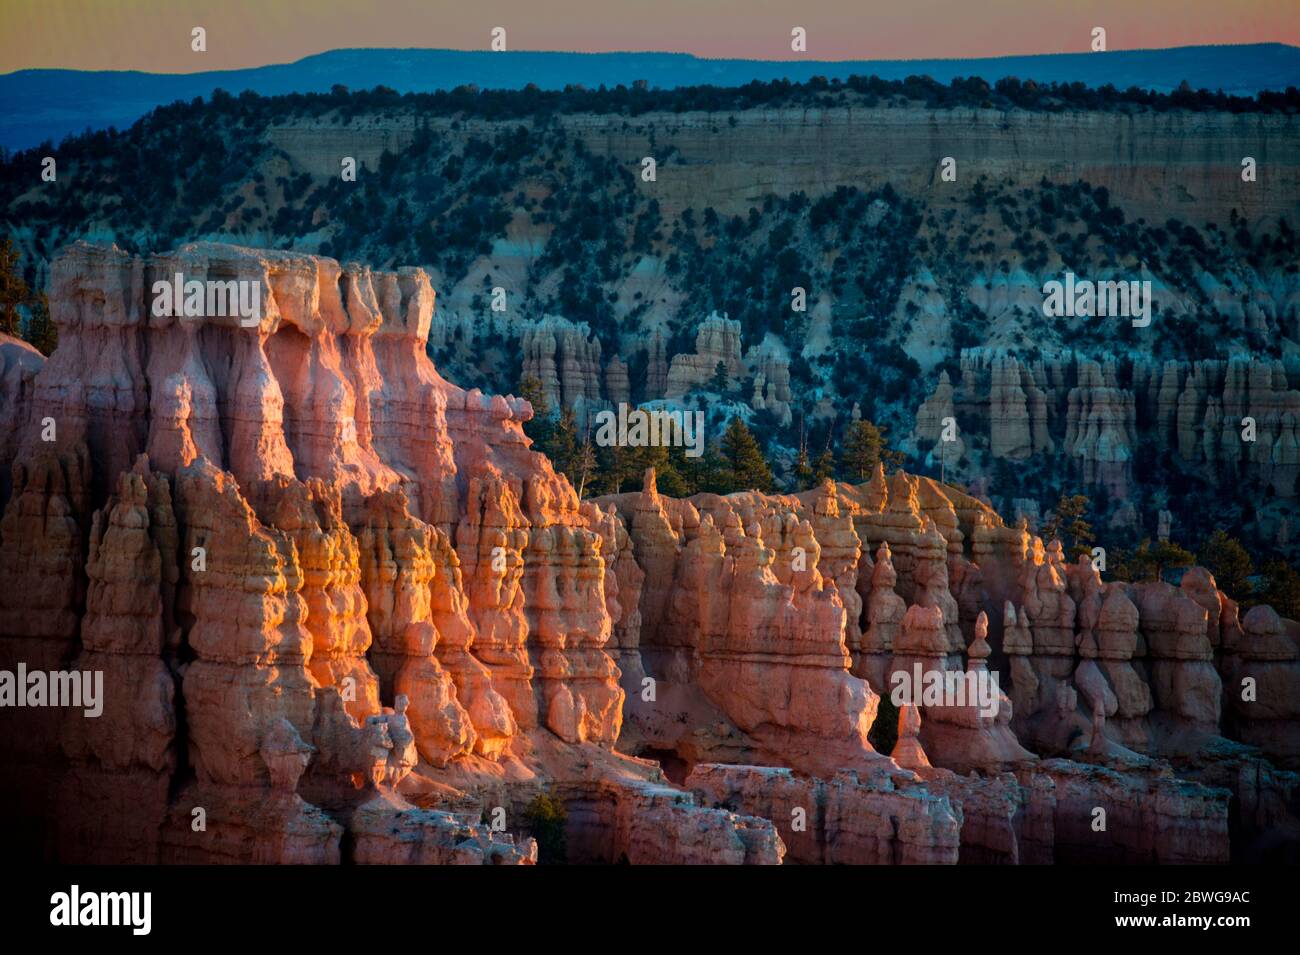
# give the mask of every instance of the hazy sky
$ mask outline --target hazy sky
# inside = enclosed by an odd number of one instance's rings
[[[39,67],[185,72],[276,64],[339,47],[411,47],[488,49],[492,27],[505,26],[511,50],[659,50],[689,52],[706,57],[790,58],[790,28],[801,25],[808,31],[808,57],[816,59],[903,59],[1087,51],[1093,26],[1106,27],[1109,49],[1159,48],[1194,44],[1274,41],[1300,45],[1300,0],[949,0],[484,0],[4,0],[0,0],[0,72]],[[207,30],[207,53],[191,52],[191,29],[199,25]]]

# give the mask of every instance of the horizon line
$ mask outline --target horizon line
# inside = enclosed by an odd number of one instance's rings
[[[178,77],[211,74],[231,74],[296,65],[315,58],[339,53],[372,52],[456,53],[470,55],[507,56],[511,54],[604,57],[636,55],[682,57],[705,63],[810,64],[842,65],[846,64],[975,63],[1003,60],[1072,56],[1098,56],[1214,49],[1236,49],[1273,46],[1300,51],[1300,45],[1277,41],[1258,41],[1247,43],[1209,43],[1164,47],[1142,47],[1127,49],[1113,49],[1098,53],[1086,50],[991,55],[975,57],[922,57],[817,59],[803,57],[764,58],[750,57],[710,57],[684,51],[660,50],[617,50],[601,51],[552,49],[492,51],[479,48],[465,49],[450,47],[334,47],[308,54],[293,60],[269,62],[254,66],[167,72],[131,69],[80,69],[73,67],[31,67],[0,73],[0,78],[23,74],[57,72],[87,74],[133,74],[162,77]]]

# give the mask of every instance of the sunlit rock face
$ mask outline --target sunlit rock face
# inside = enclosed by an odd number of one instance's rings
[[[420,269],[380,272],[323,258],[203,243],[148,257],[77,243],[53,263],[50,301],[61,344],[48,361],[5,344],[0,443],[9,480],[0,527],[0,671],[69,671],[103,680],[97,704],[6,709],[0,754],[18,784],[0,794],[0,823],[22,851],[64,861],[531,864],[539,860],[536,799],[545,793],[563,807],[571,861],[704,863],[859,862],[1227,861],[1229,798],[1249,807],[1233,837],[1256,845],[1295,805],[1297,624],[1259,606],[1246,614],[1199,568],[1174,585],[1110,581],[956,489],[902,472],[790,495],[661,496],[649,471],[641,491],[583,502],[522,433],[528,402],[459,389],[442,378],[424,352],[436,295]],[[253,315],[158,308],[157,289],[180,273],[183,282],[245,283]],[[894,700],[899,674],[992,688],[984,697]],[[1122,837],[1095,838],[1078,813],[1100,804],[1120,816]],[[1006,440],[1032,450],[1039,439],[1028,402],[1029,431]],[[715,353],[735,352],[719,322]],[[1021,401],[1005,373],[1006,407]]]
[[[892,794],[948,796],[960,835],[958,857],[988,861],[1114,860],[1224,862],[1229,855],[1228,791],[1256,800],[1224,771],[1269,759],[1293,770],[1296,725],[1286,684],[1300,626],[1261,607],[1242,626],[1234,603],[1200,567],[1185,573],[1182,584],[1106,582],[1086,559],[1070,566],[1056,541],[1046,543],[969,496],[926,478],[878,472],[862,485],[830,483],[797,495],[699,495],[683,502],[660,495],[651,472],[642,491],[597,501],[618,509],[645,577],[641,589],[640,662],[659,694],[653,703],[629,693],[623,745],[665,760],[705,802],[774,819],[791,859],[802,861],[900,861],[914,850],[887,840],[867,846],[834,827],[834,807],[863,799],[885,832],[926,819],[928,861],[944,861],[941,813]],[[990,681],[988,697],[923,699],[887,713],[899,726],[888,760],[855,727],[872,726],[903,681],[916,675],[954,682]],[[1093,840],[1075,817],[1082,798],[1125,818],[1125,837]],[[1253,673],[1272,703],[1222,709],[1223,688]],[[1295,794],[1294,774],[1269,771],[1265,803]],[[817,828],[790,829],[790,812],[816,809]],[[1177,819],[1160,809],[1167,798],[1179,806]]]
[[[379,273],[326,259],[211,245],[186,246],[170,254],[136,257],[112,247],[78,244],[56,260],[50,297],[61,346],[33,377],[18,374],[33,362],[17,354],[4,408],[14,487],[7,504],[2,549],[9,582],[21,589],[4,599],[4,662],[52,669],[62,664],[103,671],[107,688],[101,717],[39,713],[22,755],[36,763],[66,758],[77,770],[43,795],[87,797],[101,787],[125,815],[100,833],[88,819],[69,820],[59,841],[68,857],[332,861],[345,828],[369,831],[395,812],[425,846],[414,857],[497,858],[497,849],[437,856],[444,822],[420,816],[394,794],[412,769],[475,760],[525,773],[530,731],[609,751],[618,735],[623,707],[618,668],[604,648],[614,630],[605,596],[604,537],[579,511],[575,494],[521,434],[527,402],[464,392],[442,380],[424,353],[435,294],[422,271]],[[184,283],[247,283],[256,313],[200,314],[156,298],[178,273]],[[398,699],[413,758],[402,773],[375,773],[376,753],[392,752]],[[203,809],[215,832],[210,839],[182,818],[187,804]],[[367,843],[366,858],[400,860],[403,853]],[[391,794],[380,808],[359,804],[371,788]],[[277,766],[289,758],[304,761],[290,784]],[[256,814],[243,811],[261,794],[275,794]],[[330,813],[303,800],[299,789],[317,794]]]

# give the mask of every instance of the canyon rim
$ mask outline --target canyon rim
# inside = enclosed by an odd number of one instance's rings
[[[889,946],[987,928],[999,940],[1159,926],[1221,930],[1288,924],[1282,867],[1300,863],[1300,31],[1272,0],[1182,4],[1175,24],[1161,5],[857,4],[649,5],[421,4],[143,3],[129,11],[47,0],[1,16],[0,111],[0,836],[22,884],[0,894],[0,923],[131,938],[277,940],[443,941],[445,925],[516,931],[582,912],[585,937],[657,939],[693,905],[725,932],[829,924]],[[864,918],[822,919],[852,891]]]

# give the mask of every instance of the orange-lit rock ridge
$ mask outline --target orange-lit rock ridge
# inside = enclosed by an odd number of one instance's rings
[[[543,790],[564,802],[571,861],[690,862],[1222,861],[1250,854],[1291,827],[1300,749],[1300,625],[1259,606],[1243,616],[1203,569],[1187,573],[1180,586],[1110,582],[955,489],[902,473],[790,495],[663,497],[649,472],[642,491],[584,503],[523,436],[527,402],[460,389],[442,379],[425,353],[435,293],[420,269],[379,272],[322,258],[203,243],[140,258],[113,247],[75,244],[54,262],[49,298],[61,345],[46,363],[7,344],[0,391],[0,446],[11,481],[0,526],[0,668],[99,670],[105,678],[102,716],[71,708],[7,709],[0,756],[20,783],[0,796],[4,825],[15,844],[60,860],[531,863],[538,859],[525,808]],[[260,283],[261,322],[153,315],[151,286],[172,275]],[[997,713],[966,706],[891,706],[891,674],[914,671],[952,676],[999,675]],[[1036,447],[1041,425],[1008,384],[999,403],[1009,441]],[[550,369],[547,389],[596,376],[596,358],[580,369]],[[868,741],[898,723],[886,756]],[[1105,833],[1091,826],[1098,805],[1109,813]]]

